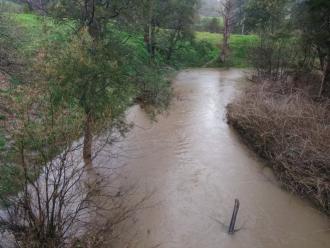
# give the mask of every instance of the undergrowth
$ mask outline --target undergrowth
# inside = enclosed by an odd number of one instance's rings
[[[278,91],[275,83],[258,84],[250,88],[240,97],[228,106],[228,117],[229,123],[233,125],[256,151],[263,157],[269,160],[278,178],[285,188],[299,195],[310,199],[327,213],[330,214],[330,142],[330,100],[325,100],[322,102],[315,102],[301,91],[297,90],[282,92]]]

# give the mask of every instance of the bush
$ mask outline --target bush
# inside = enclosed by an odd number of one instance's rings
[[[253,147],[259,154],[270,161],[278,178],[287,189],[310,199],[316,204],[329,214],[330,212],[330,143],[330,102],[326,101],[321,103],[316,103],[304,94],[299,92],[280,94],[273,85],[269,83],[254,86],[228,107],[228,117],[229,121]]]
[[[222,18],[218,17],[201,17],[195,25],[195,30],[198,31],[214,33],[220,33],[223,28],[223,22]]]
[[[136,99],[138,103],[145,107],[152,112],[164,111],[167,107],[170,102],[172,92],[170,82],[165,78],[165,74],[168,74],[169,72],[156,68],[144,66],[145,67],[139,67],[141,74],[137,75],[136,79],[137,87],[137,95]]]
[[[248,54],[249,61],[256,70],[259,77],[265,79],[270,79],[276,81],[286,81],[292,69],[296,68],[301,55],[297,51],[298,44],[297,40],[293,37],[289,35],[280,33],[275,35],[262,35],[258,43],[251,47]]]
[[[18,13],[23,11],[23,9],[22,5],[9,1],[4,0],[0,0],[0,11],[15,13],[15,12]]]

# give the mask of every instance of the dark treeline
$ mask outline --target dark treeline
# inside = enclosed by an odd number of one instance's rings
[[[322,72],[322,79],[318,82],[314,82],[319,89],[319,96],[329,96],[330,80],[329,60],[330,56],[330,28],[329,24],[330,12],[330,1],[322,0],[290,1],[278,0],[280,1],[247,1],[245,22],[247,31],[256,32],[260,37],[260,45],[253,52],[252,56],[254,65],[256,66],[260,75],[266,76],[270,76],[275,80],[284,80],[294,71],[298,77],[301,73],[304,78],[308,73],[318,71]]]

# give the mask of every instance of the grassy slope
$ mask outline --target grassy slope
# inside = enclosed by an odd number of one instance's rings
[[[232,35],[230,39],[231,58],[230,59],[229,66],[242,68],[249,67],[248,59],[248,51],[250,47],[258,41],[258,37],[254,35]],[[214,51],[215,55],[218,55],[220,51],[220,45],[222,41],[222,35],[213,33],[203,32],[196,32],[196,39],[200,41],[206,41],[211,43],[214,47]]]
[[[61,40],[65,39],[66,35],[72,31],[72,24],[59,24],[48,18],[39,17],[32,14],[15,14],[13,16],[18,25],[28,31],[25,39],[24,52],[29,54],[35,52],[42,44],[42,42]],[[207,54],[202,57],[200,53],[196,52],[196,47],[192,47],[188,44],[178,60],[182,60],[184,61],[173,61],[181,65],[185,66],[202,66],[206,61],[209,58],[215,59],[219,53],[219,49],[222,39],[222,35],[213,33],[203,32],[196,32],[196,42],[207,42],[214,48],[210,50],[206,50]],[[231,54],[231,58],[228,66],[237,67],[248,67],[249,65],[247,60],[249,47],[259,40],[256,35],[232,35],[230,39]],[[136,55],[142,59],[146,59],[147,55],[144,46],[142,37],[132,37],[129,39],[128,44],[133,47],[136,52]],[[190,57],[188,53],[195,54],[200,57],[192,64],[186,64],[184,60]],[[197,63],[199,58],[202,63]],[[122,36],[128,36],[124,32]]]
[[[73,30],[71,25],[70,27],[70,23],[62,24],[57,23],[50,18],[37,16],[32,14],[12,14],[11,16],[23,34],[22,42],[21,51],[28,56],[32,55],[36,52],[42,47],[44,42],[57,41],[65,41]]]

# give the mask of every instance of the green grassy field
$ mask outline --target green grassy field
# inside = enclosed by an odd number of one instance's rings
[[[66,41],[72,31],[73,33],[73,23],[67,22],[63,23],[56,22],[50,18],[39,16],[32,14],[21,14],[10,14],[10,16],[17,25],[17,32],[21,34],[19,38],[20,38],[20,49],[22,49],[22,52],[28,56],[30,56],[48,42],[52,42],[56,41],[61,42]]]
[[[235,35],[231,35],[230,42],[230,46],[231,54],[228,66],[242,68],[250,66],[248,60],[248,56],[249,48],[254,45],[258,41],[258,37],[254,35],[237,35],[233,34]],[[203,32],[196,32],[196,39],[199,41],[205,41],[211,43],[215,49],[214,54],[218,55],[220,51],[220,46],[222,42],[222,35],[213,33]]]
[[[219,28],[223,28],[223,18],[219,17],[212,17],[200,16],[200,18],[196,21],[194,25],[195,29],[195,30],[202,31],[207,31],[207,27],[209,27],[210,23],[215,19],[216,19],[219,26]]]
[[[41,17],[31,14],[13,14],[12,16],[20,28],[27,30],[29,32],[24,32],[24,37],[23,48],[25,53],[30,54],[39,49],[45,42],[56,41],[60,42],[65,40],[73,30],[74,23],[65,22],[59,23],[49,18]],[[178,63],[182,66],[201,66],[210,60],[214,59],[215,60],[219,53],[222,39],[222,35],[214,33],[204,32],[196,32],[195,35],[197,44],[194,48],[188,43],[184,43],[185,47],[175,57],[176,61],[172,64]],[[250,67],[247,59],[249,48],[258,41],[258,37],[254,35],[232,35],[230,39],[231,56],[227,66],[234,67]],[[129,45],[133,47],[138,56],[145,57],[147,56],[143,42],[143,38],[139,37],[131,36],[128,41]],[[206,43],[210,44],[211,49],[198,49]],[[128,36],[128,34],[121,32],[123,36]],[[189,64],[188,62],[194,60],[194,62]],[[220,65],[214,64],[214,66],[222,66]]]

